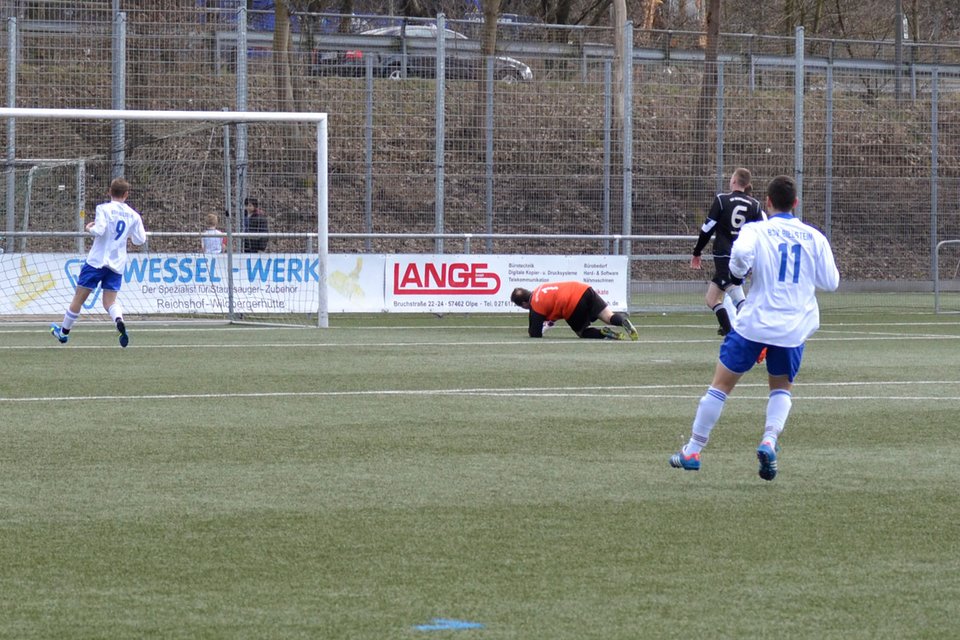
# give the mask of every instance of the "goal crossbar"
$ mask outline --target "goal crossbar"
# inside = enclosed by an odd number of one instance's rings
[[[316,135],[318,247],[318,296],[317,327],[324,328],[329,327],[329,314],[327,284],[329,241],[328,196],[328,114],[320,112],[288,112],[141,110],[37,108],[0,107],[0,119],[16,120],[17,118],[54,119],[157,121],[194,121],[217,122],[228,124],[253,123],[315,123]],[[8,136],[15,136],[15,127],[9,127]]]

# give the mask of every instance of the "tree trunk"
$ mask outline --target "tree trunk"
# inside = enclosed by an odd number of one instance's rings
[[[626,0],[614,0],[611,6],[611,19],[614,32],[614,60],[612,84],[614,93],[613,100],[614,121],[613,126],[614,130],[621,130],[625,112],[624,97],[624,90],[625,68],[627,64],[624,58],[626,48],[624,40],[624,34],[626,23]]]
[[[348,33],[352,32],[352,24],[353,20],[351,16],[354,12],[354,0],[340,0],[339,13],[346,17],[341,17],[338,27],[338,33]]]
[[[275,88],[275,103],[278,111],[294,111],[294,98],[292,77],[290,65],[290,18],[287,0],[275,0],[275,23],[272,47]]]
[[[709,153],[708,132],[712,119],[715,104],[718,80],[717,69],[717,56],[719,43],[720,21],[720,0],[709,0],[706,16],[706,47],[704,53],[704,69],[699,100],[697,106],[693,132],[694,150],[691,174],[699,185],[706,185]]]
[[[644,9],[642,29],[648,31],[653,29],[657,11],[662,3],[662,0],[646,0],[647,3]]]
[[[465,125],[464,139],[470,147],[471,151],[480,154],[484,146],[482,133],[486,133],[485,121],[487,89],[487,79],[486,70],[487,58],[494,55],[496,51],[497,32],[498,20],[500,13],[501,0],[483,0],[483,11],[484,21],[481,34],[481,57],[478,63],[479,70],[476,88],[467,121]]]

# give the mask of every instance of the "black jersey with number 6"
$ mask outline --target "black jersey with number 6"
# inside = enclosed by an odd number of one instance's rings
[[[715,233],[713,256],[729,257],[732,245],[743,225],[763,218],[759,201],[739,190],[727,193],[721,193],[716,196],[706,220],[701,228],[698,240],[693,252],[693,256],[700,256],[710,239]]]

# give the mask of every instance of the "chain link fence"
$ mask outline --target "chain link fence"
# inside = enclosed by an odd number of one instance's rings
[[[639,240],[644,235],[692,238],[734,167],[749,167],[759,194],[775,174],[796,175],[802,183],[802,216],[832,237],[844,281],[843,305],[859,308],[904,304],[929,308],[935,270],[945,293],[955,291],[960,247],[939,242],[960,237],[960,47],[908,43],[899,66],[893,44],[723,34],[714,83],[705,93],[703,34],[628,31],[632,63],[625,82],[618,81],[613,29],[506,22],[498,27],[497,54],[480,56],[481,25],[477,21],[299,14],[278,29],[273,15],[248,12],[232,2],[115,0],[119,13],[99,2],[10,1],[0,9],[6,106],[202,110],[313,111],[330,113],[330,250],[336,252],[390,251],[528,253],[630,253],[638,307],[672,306],[662,283],[670,283],[682,306],[697,306],[707,274],[686,268],[693,239]],[[148,131],[132,122],[123,127],[48,122],[11,129],[9,121],[0,124],[7,151],[1,205],[6,230],[73,230],[73,206],[92,211],[111,176],[123,172],[135,183],[137,203],[155,231],[202,230],[205,214],[236,211],[245,196],[258,197],[276,233],[315,232],[309,134],[296,127],[239,127],[228,150],[221,132]],[[151,147],[150,162],[137,164],[138,150]],[[84,167],[85,193],[74,176],[79,162]],[[626,114],[618,107],[625,88],[631,101]],[[437,234],[473,234],[471,241]],[[804,88],[797,100],[798,69]],[[943,306],[960,310],[960,298]],[[278,45],[286,31],[290,46]]]

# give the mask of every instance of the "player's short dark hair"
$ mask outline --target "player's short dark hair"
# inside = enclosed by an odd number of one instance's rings
[[[795,180],[789,176],[783,175],[776,177],[768,184],[767,195],[773,208],[778,211],[784,212],[788,212],[792,210],[796,201],[797,195],[797,190]]]
[[[244,206],[249,205],[251,205],[256,208],[259,207],[259,203],[257,198],[253,197],[247,197],[244,201]]]
[[[114,197],[121,198],[130,191],[130,185],[123,177],[118,177],[111,180],[109,191],[111,196]]]
[[[510,299],[515,305],[520,306],[530,301],[532,295],[530,291],[524,288],[518,287],[512,291]]]

